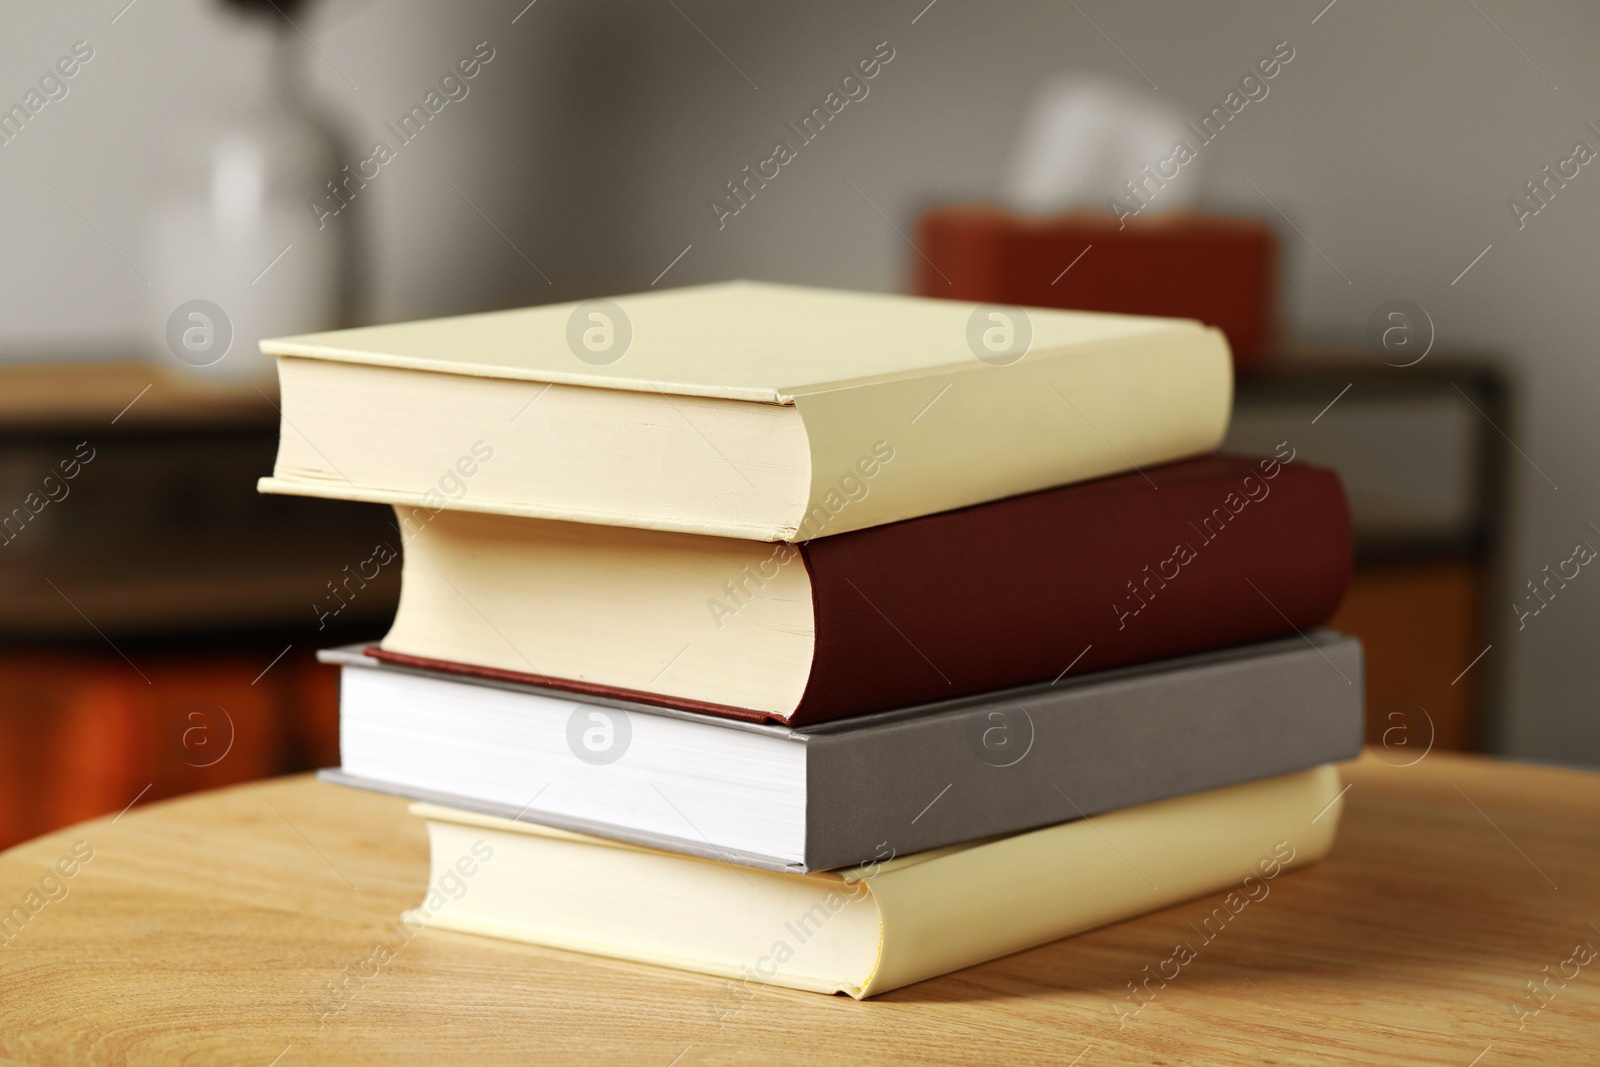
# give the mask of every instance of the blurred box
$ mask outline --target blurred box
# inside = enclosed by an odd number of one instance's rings
[[[1260,368],[1271,351],[1277,317],[1279,248],[1274,229],[1260,220],[1197,214],[1182,214],[1118,221],[1114,216],[1084,213],[1045,218],[1024,216],[985,206],[947,206],[928,210],[918,222],[913,243],[924,254],[915,258],[914,291],[920,295],[979,302],[1190,318],[1218,327],[1227,337],[1239,372]]]

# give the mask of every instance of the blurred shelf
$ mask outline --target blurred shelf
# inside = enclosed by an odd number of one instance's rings
[[[1500,370],[1485,360],[1436,356],[1409,369],[1383,366],[1372,353],[1312,351],[1237,382],[1233,416],[1224,450],[1270,454],[1280,441],[1287,441],[1302,459],[1338,470],[1346,487],[1361,561],[1489,551],[1498,535],[1498,509],[1504,502],[1503,439],[1496,428],[1508,423],[1509,386]]]
[[[130,360],[96,362],[0,363],[0,434],[23,432],[127,431],[155,427],[170,431],[199,427],[276,426],[278,421],[276,383],[259,386],[215,383],[175,373],[156,364]]]
[[[374,633],[383,629],[398,599],[398,564],[352,578],[380,543],[400,548],[389,508],[370,505],[257,494],[255,485],[275,464],[279,420],[273,396],[252,386],[224,386],[183,378],[138,362],[0,366],[0,637],[23,642],[168,633],[173,635],[294,626],[316,629],[320,612],[338,608],[340,622],[368,620]]]
[[[1505,675],[1497,659],[1479,660],[1486,647],[1505,641],[1504,618],[1489,609],[1505,582],[1506,524],[1510,509],[1505,431],[1511,432],[1511,384],[1493,361],[1434,353],[1412,367],[1387,366],[1374,352],[1301,348],[1259,373],[1239,377],[1225,450],[1268,455],[1287,442],[1298,459],[1337,470],[1349,499],[1358,563],[1342,606],[1330,624],[1362,639],[1367,655],[1368,742],[1461,749],[1490,745],[1499,733]]]
[[[274,466],[279,423],[274,389],[210,384],[137,362],[0,366],[0,844],[124,806],[137,793],[147,800],[337,762],[337,674],[312,659],[317,646],[375,637],[385,630],[398,598],[398,563],[352,580],[380,541],[399,548],[390,510],[380,506],[260,495],[254,484]],[[329,583],[347,589],[342,608]]]

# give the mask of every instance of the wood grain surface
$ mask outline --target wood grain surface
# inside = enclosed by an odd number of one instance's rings
[[[862,1002],[769,988],[749,989],[713,978],[428,930],[401,942],[386,924],[419,900],[427,872],[424,830],[397,801],[295,777],[142,806],[36,840],[0,855],[0,910],[40,891],[43,904],[0,948],[0,1056],[8,1063],[180,1064],[621,1063],[662,1067],[738,1061],[1119,1064],[1225,1063],[1509,1065],[1600,1061],[1600,958],[1578,963],[1600,946],[1600,776],[1431,752],[1414,765],[1416,749],[1374,750],[1350,767],[1342,838],[1324,864],[1285,875],[1207,942],[1196,928],[1218,899],[1194,902]],[[1128,987],[1162,966],[1182,941],[1195,953],[1149,1000],[1135,1001]],[[325,986],[356,972],[368,975],[337,997]],[[394,956],[371,964],[382,943]]]

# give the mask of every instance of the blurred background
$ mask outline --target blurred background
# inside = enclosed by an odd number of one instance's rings
[[[255,495],[276,451],[276,387],[257,338],[342,324],[403,320],[742,277],[1009,303],[1190,315],[1227,331],[1240,373],[1231,448],[1269,451],[1280,441],[1344,474],[1359,537],[1358,572],[1336,624],[1368,642],[1371,739],[1599,766],[1600,578],[1585,579],[1582,545],[1600,546],[1600,452],[1592,281],[1600,264],[1600,171],[1586,165],[1600,147],[1600,12],[1580,2],[1026,2],[735,3],[730,0],[385,0],[226,5],[215,0],[79,0],[0,12],[0,368],[0,843],[181,791],[337,762],[334,672],[313,662],[317,647],[381,636],[396,600],[396,573],[353,588],[341,580],[396,534],[386,508]]]

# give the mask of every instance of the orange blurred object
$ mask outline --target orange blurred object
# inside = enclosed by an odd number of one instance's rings
[[[990,303],[1192,318],[1220,328],[1228,339],[1238,371],[1247,371],[1264,365],[1274,338],[1277,318],[1279,243],[1271,226],[1255,219],[1196,214],[1180,214],[1118,221],[1115,216],[1085,213],[1041,218],[980,206],[951,206],[931,209],[917,223],[914,289],[920,295]]]
[[[1486,667],[1468,671],[1488,642],[1482,631],[1481,610],[1488,580],[1481,563],[1470,559],[1447,559],[1427,563],[1372,565],[1357,568],[1341,607],[1328,625],[1362,639],[1366,655],[1367,741],[1393,748],[1396,742],[1454,750],[1479,748],[1481,730],[1475,712]]]
[[[77,650],[12,650],[0,654],[0,734],[8,742],[0,747],[0,849],[63,825],[123,810],[127,805],[337,763],[337,670],[316,664],[310,649],[296,649],[264,671],[272,655],[233,651],[137,658],[137,669],[117,655]]]

